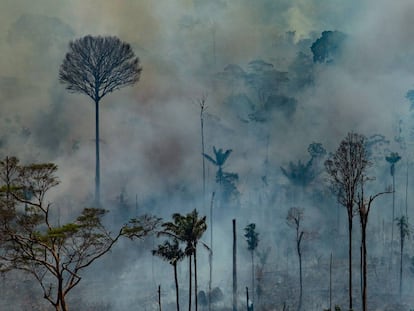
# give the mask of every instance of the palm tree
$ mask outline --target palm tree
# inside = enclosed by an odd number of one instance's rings
[[[61,66],[59,72],[59,81],[66,85],[66,89],[70,92],[84,94],[91,98],[95,104],[95,131],[96,135],[95,146],[96,152],[95,185],[95,203],[100,205],[100,158],[99,109],[102,98],[111,93],[121,88],[132,85],[139,81],[142,69],[139,59],[135,55],[130,45],[116,37],[110,36],[105,37],[88,35],[70,42],[69,49]]]
[[[401,158],[398,153],[394,152],[391,152],[390,155],[385,157],[386,161],[390,164],[390,173],[393,179],[393,187],[392,192],[393,190],[392,207],[392,218],[394,221],[395,215],[395,165]],[[394,237],[394,225],[392,225],[391,243],[393,243]]]
[[[406,238],[409,237],[410,231],[408,220],[409,219],[405,216],[401,216],[401,217],[395,219],[396,222],[400,232],[400,272],[399,293],[401,297],[402,291],[402,273],[403,259],[404,243]]]
[[[161,226],[165,229],[160,233],[174,238],[185,243],[186,245],[184,253],[189,259],[189,311],[191,311],[192,283],[192,258],[194,261],[194,271],[195,303],[196,311],[198,310],[197,285],[197,245],[203,234],[207,230],[206,216],[199,218],[197,210],[196,209],[184,216],[178,213],[172,214],[173,222],[166,222]],[[202,244],[208,248],[204,243]]]
[[[177,266],[178,262],[183,260],[185,256],[184,252],[180,249],[179,243],[177,239],[173,239],[173,242],[171,243],[167,240],[162,245],[158,245],[157,249],[153,250],[151,254],[158,256],[164,260],[168,261],[172,265],[174,269],[174,274],[176,293],[176,301],[177,311],[181,310],[180,309],[179,304],[179,292],[177,272]]]
[[[249,250],[251,254],[251,258],[252,272],[251,270],[252,277],[251,275],[252,283],[252,298],[253,306],[254,306],[255,295],[254,278],[254,253],[258,245],[259,240],[258,236],[260,234],[255,231],[256,227],[256,223],[250,223],[250,224],[246,226],[244,230],[245,232],[244,236],[248,245],[248,250]]]
[[[219,200],[222,204],[227,203],[233,202],[233,203],[237,201],[237,197],[239,193],[237,189],[236,183],[238,180],[238,174],[229,172],[223,172],[223,166],[230,155],[232,151],[231,149],[224,151],[221,148],[217,150],[213,145],[214,158],[208,155],[203,153],[203,156],[207,159],[218,168],[216,175],[216,181],[219,185],[220,189],[219,194]]]
[[[215,160],[214,158],[204,153],[203,152],[203,156],[216,166],[218,167],[218,170],[216,174],[216,181],[221,185],[223,181],[223,173],[222,168],[232,151],[233,150],[229,149],[224,152],[221,148],[217,150],[213,145],[213,150],[215,158]]]

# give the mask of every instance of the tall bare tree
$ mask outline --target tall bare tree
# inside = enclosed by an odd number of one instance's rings
[[[296,250],[298,255],[299,265],[299,299],[298,306],[297,310],[300,311],[302,306],[303,288],[303,284],[302,261],[302,242],[305,240],[309,240],[316,234],[303,230],[302,222],[304,217],[304,213],[303,208],[293,207],[289,209],[288,214],[286,219],[288,225],[294,229],[296,233]]]
[[[391,190],[387,190],[383,192],[376,193],[375,195],[371,195],[367,198],[365,197],[364,190],[364,183],[370,179],[363,175],[360,184],[360,189],[358,192],[356,201],[360,218],[361,232],[361,241],[362,263],[362,272],[363,276],[362,285],[362,310],[367,311],[367,274],[367,251],[366,240],[367,232],[366,232],[368,221],[369,213],[371,210],[372,204],[376,198],[386,193],[391,193]]]
[[[353,310],[352,297],[352,233],[354,210],[358,188],[368,164],[367,155],[365,147],[365,136],[355,133],[348,133],[346,137],[341,142],[338,148],[325,163],[326,170],[330,178],[332,188],[337,197],[339,203],[345,207],[347,211],[348,221],[348,229],[349,247],[348,251],[349,259],[349,309]]]
[[[104,36],[106,37],[88,35],[69,43],[69,52],[67,52],[59,71],[59,78],[60,82],[66,85],[66,89],[70,92],[84,94],[91,98],[95,103],[96,159],[95,186],[95,200],[98,205],[100,202],[100,174],[99,123],[99,104],[102,98],[108,94],[123,87],[135,84],[139,80],[142,69],[138,57],[136,57],[130,45],[113,36]]]
[[[61,225],[51,204],[45,202],[49,191],[59,184],[59,180],[55,174],[58,166],[52,163],[20,165],[17,158],[6,158],[0,162],[0,266],[2,271],[20,270],[32,275],[42,289],[44,298],[53,306],[56,311],[68,311],[67,295],[81,282],[81,272],[111,250],[112,247],[122,235],[142,237],[152,230],[151,224],[136,219],[123,227],[115,234],[111,234],[101,221],[107,211],[96,208],[85,208],[75,221]]]

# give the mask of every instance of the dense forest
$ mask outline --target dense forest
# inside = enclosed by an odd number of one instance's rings
[[[414,3],[378,1],[260,0],[89,1],[64,2],[17,0],[3,3],[0,37],[0,241],[0,310],[148,310],[284,311],[329,310],[414,310],[414,246],[411,238],[413,230],[414,58],[414,35],[412,31]]]

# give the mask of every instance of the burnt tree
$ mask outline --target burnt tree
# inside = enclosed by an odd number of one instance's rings
[[[69,50],[64,59],[59,71],[59,81],[66,85],[66,89],[70,92],[84,94],[91,98],[95,104],[96,158],[95,187],[95,203],[99,205],[100,201],[100,170],[99,131],[99,105],[102,98],[108,94],[123,87],[135,84],[139,80],[142,69],[138,56],[136,57],[130,45],[113,36],[94,36],[88,35],[69,43]]]

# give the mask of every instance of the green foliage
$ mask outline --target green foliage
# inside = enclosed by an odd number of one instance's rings
[[[320,38],[319,38],[312,44],[311,49],[313,56],[313,61],[316,63],[330,63],[334,61],[339,55],[342,47],[346,38],[345,34],[339,31],[323,31]]]
[[[123,235],[131,239],[138,238],[142,238],[153,232],[155,232],[159,226],[161,222],[161,218],[154,216],[145,214],[139,217],[130,219],[128,223],[122,229],[122,235]]]
[[[56,225],[51,217],[52,204],[44,202],[49,190],[58,185],[59,181],[55,175],[58,167],[53,163],[20,165],[17,158],[6,158],[0,162],[0,263],[1,271],[22,270],[32,275],[39,284],[46,299],[58,310],[68,310],[65,297],[81,280],[80,272],[108,252],[121,236],[127,233],[143,236],[149,232],[149,228],[134,221],[124,227],[116,234],[111,234],[102,223],[102,219],[108,211],[97,208],[85,208],[74,222]]]
[[[246,226],[244,230],[245,232],[244,236],[246,240],[248,246],[248,250],[252,252],[257,248],[259,240],[259,232],[258,234],[255,230],[256,228],[256,224],[252,223]]]
[[[166,222],[162,224],[163,230],[159,232],[159,235],[165,235],[171,237],[180,241],[186,243],[185,254],[188,256],[192,255],[195,251],[198,242],[201,238],[204,233],[207,230],[206,215],[199,219],[197,209],[194,209],[193,211],[185,215],[183,215],[176,213],[172,215],[173,221],[171,222]]]

